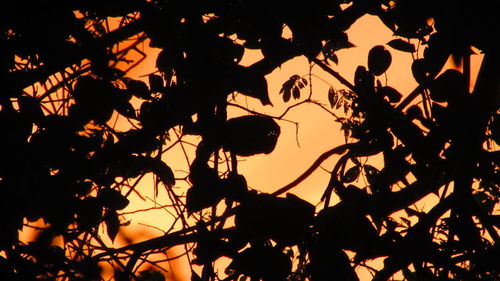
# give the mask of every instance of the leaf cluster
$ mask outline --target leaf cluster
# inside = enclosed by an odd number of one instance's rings
[[[163,280],[157,271],[142,271],[139,260],[148,260],[149,255],[180,244],[194,243],[193,263],[202,267],[192,274],[194,280],[217,280],[214,264],[222,256],[232,259],[226,270],[228,281],[248,276],[253,280],[359,280],[354,268],[383,257],[385,265],[373,272],[375,280],[388,280],[401,270],[407,280],[493,280],[499,273],[493,262],[498,253],[499,133],[498,45],[494,37],[500,29],[494,13],[500,7],[494,2],[467,6],[448,1],[439,4],[429,1],[313,1],[300,6],[278,1],[242,1],[189,2],[132,0],[100,2],[74,1],[59,5],[47,3],[29,5],[7,4],[13,10],[0,20],[0,79],[4,88],[0,97],[0,153],[0,187],[3,192],[0,202],[0,280],[100,280],[103,262],[112,265],[116,280]],[[265,107],[272,104],[265,76],[291,59],[302,55],[342,83],[347,90],[330,89],[326,97],[333,110],[343,109],[345,117],[339,118],[347,144],[331,151],[312,165],[317,168],[325,157],[340,153],[322,197],[324,208],[316,207],[292,194],[279,197],[295,185],[286,186],[273,194],[259,193],[249,188],[244,175],[238,173],[238,159],[274,152],[282,131],[276,118],[250,111],[251,115],[229,118],[227,112],[232,94],[258,99]],[[328,66],[328,60],[338,63],[337,50],[352,47],[346,32],[363,15],[377,16],[396,36],[387,46],[415,57],[410,69],[419,87],[406,95],[378,79],[392,66],[392,52],[380,44],[369,51],[366,64],[357,67],[352,84]],[[121,212],[128,206],[137,181],[151,172],[166,191],[183,230],[117,249],[111,247],[99,236],[103,228],[112,242],[126,224]],[[129,62],[126,55],[146,40],[161,51],[156,61],[158,72],[150,74],[147,81],[132,79],[118,65]],[[187,134],[200,138],[186,178],[182,178],[161,157],[175,132],[181,144]],[[299,98],[308,81],[296,74],[283,83],[280,93],[284,102]],[[471,75],[470,59],[473,47],[485,55],[474,87],[470,87]],[[29,243],[19,240],[19,230],[42,221],[42,233]],[[260,49],[264,58],[248,67],[239,64],[246,49]],[[428,196],[436,196],[438,203],[423,211],[413,205]],[[129,123],[131,127],[121,131],[113,127],[113,115]],[[191,187],[181,195],[174,188],[180,178]],[[461,69],[443,69],[450,57]],[[373,156],[383,157],[383,165],[370,164]],[[328,206],[334,193],[341,199],[335,206]],[[291,31],[291,38],[282,37],[285,26]],[[397,218],[397,211],[405,212],[407,217]],[[226,223],[234,215],[234,227]],[[56,238],[62,238],[62,245],[55,245]],[[353,252],[351,260],[345,250]]]

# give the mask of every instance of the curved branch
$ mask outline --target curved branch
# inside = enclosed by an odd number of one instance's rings
[[[313,164],[303,173],[300,176],[290,183],[272,193],[272,195],[277,196],[286,192],[296,186],[312,174],[324,161],[330,157],[335,154],[342,154],[356,144],[348,143],[350,144],[345,144],[337,147],[325,152],[319,156]]]

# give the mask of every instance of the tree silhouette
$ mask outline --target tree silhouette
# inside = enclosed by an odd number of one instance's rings
[[[130,1],[72,1],[62,4],[40,2],[4,3],[5,12],[0,22],[0,75],[2,90],[0,97],[1,146],[0,177],[0,274],[2,280],[99,280],[104,262],[113,266],[115,280],[164,280],[160,267],[140,271],[139,267],[152,254],[183,243],[194,245],[192,280],[217,280],[213,262],[221,257],[229,257],[225,280],[238,280],[245,275],[253,280],[359,280],[354,267],[366,267],[373,271],[373,280],[388,280],[401,271],[406,280],[498,280],[498,220],[500,117],[500,57],[496,35],[500,30],[496,14],[500,6],[494,1],[470,2],[442,1],[315,1],[297,4],[283,1]],[[298,179],[271,194],[249,190],[244,176],[238,172],[238,157],[272,153],[280,135],[279,118],[247,109],[248,115],[228,119],[227,108],[235,94],[258,99],[264,105],[271,105],[265,75],[297,56],[306,56],[311,66],[319,67],[346,87],[341,90],[330,89],[326,94],[332,111],[345,111],[339,118],[347,143],[323,153]],[[126,225],[121,216],[137,181],[150,172],[156,176],[155,188],[165,187],[183,228],[152,239],[116,248],[99,236],[104,228],[111,242]],[[346,32],[355,21],[367,14],[376,16],[396,35],[393,41],[371,48],[366,66],[357,67],[353,84],[333,69],[338,59],[336,52],[352,46]],[[315,206],[288,192],[313,172],[324,160],[333,155],[339,155],[322,198],[323,205]],[[161,157],[172,144],[169,133],[202,136],[186,177],[174,173]],[[392,52],[409,52],[415,57],[410,69],[419,85],[410,93],[401,93],[380,79],[392,63]],[[127,53],[146,40],[161,51],[155,63],[159,72],[149,75],[149,83],[127,77]],[[284,83],[280,93],[285,102],[298,99],[311,84],[297,74]],[[36,240],[28,243],[19,240],[19,231],[39,221],[45,222]],[[484,55],[475,85],[471,87],[470,55],[475,51]],[[264,58],[248,67],[239,64],[247,49],[261,50]],[[412,204],[433,193],[440,200],[427,211],[416,209]],[[132,124],[127,131],[117,131],[109,120],[117,113]],[[367,164],[367,158],[382,155],[384,163],[379,167]],[[187,192],[178,192],[173,187],[181,180],[191,185]],[[381,268],[370,269],[366,262],[383,257]],[[450,57],[459,68],[443,68]],[[329,207],[333,192],[342,200]],[[398,211],[407,213],[400,221],[391,216]],[[282,37],[285,26],[291,31],[291,38]],[[55,237],[62,237],[63,244],[54,244]],[[302,103],[316,103],[309,96]]]

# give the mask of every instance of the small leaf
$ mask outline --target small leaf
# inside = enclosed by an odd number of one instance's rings
[[[103,218],[106,225],[106,228],[108,236],[111,240],[113,242],[117,235],[119,231],[120,225],[120,223],[117,212],[114,210],[108,210],[105,214]]]
[[[413,53],[414,51],[415,53],[415,48],[414,44],[408,42],[401,39],[394,39],[386,44],[393,48],[400,51]]]
[[[122,79],[126,86],[129,93],[141,99],[149,100],[152,98],[151,93],[148,87],[145,82],[139,80],[135,80],[128,78],[124,78]]]
[[[158,75],[152,74],[150,74],[149,77],[149,81],[150,87],[152,92],[157,92],[161,91],[164,87],[164,82],[162,77]]]
[[[294,99],[299,99],[300,97],[300,90],[299,88],[295,86],[295,87],[292,88],[292,92]]]
[[[291,96],[291,90],[288,88],[284,90],[283,96],[283,100],[284,102],[288,102],[290,100]]]
[[[341,97],[337,100],[339,101],[336,103],[335,109],[339,109],[343,104],[344,99],[345,98]]]
[[[411,68],[413,77],[414,77],[415,81],[419,83],[420,84],[425,84],[429,79],[429,74],[427,71],[427,60],[421,59],[416,59],[412,64]]]
[[[124,101],[120,101],[122,102],[118,102],[115,106],[115,110],[122,115],[128,118],[137,120],[137,116],[135,110],[131,104],[129,103],[131,102]]]
[[[330,87],[328,91],[328,99],[331,107],[333,108],[337,103],[339,95],[338,94],[333,87]]]
[[[387,97],[390,103],[396,103],[400,101],[402,97],[402,94],[400,93],[395,89],[389,86],[386,86],[379,89],[379,92],[382,96]]]
[[[370,165],[364,165],[363,168],[366,174],[369,175],[375,175],[379,173],[379,170],[374,167]]]
[[[186,207],[189,213],[198,212],[206,208],[216,205],[219,201],[223,199],[220,188],[219,189],[218,183],[212,184],[208,184],[194,185],[188,189],[186,197]]]
[[[368,58],[368,67],[371,72],[376,76],[378,76],[386,72],[390,65],[392,61],[392,57],[389,51],[384,48],[383,46],[379,45],[374,47],[369,51]]]
[[[161,182],[165,185],[170,188],[174,186],[175,184],[175,177],[173,172],[169,166],[165,163],[159,159],[155,158],[149,158],[153,160],[151,160],[150,167],[151,171],[159,177]]]
[[[110,188],[104,188],[99,191],[97,198],[99,201],[99,203],[108,208],[115,210],[120,210],[125,208],[129,204],[129,200],[118,191],[114,189]]]
[[[358,166],[354,166],[346,171],[344,175],[342,177],[342,182],[346,183],[350,183],[356,180],[358,177],[360,173],[360,169]]]

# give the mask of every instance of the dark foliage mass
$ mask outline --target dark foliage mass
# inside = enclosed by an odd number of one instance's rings
[[[359,280],[354,268],[367,266],[367,261],[383,257],[383,265],[373,270],[373,280],[387,280],[398,273],[407,280],[498,280],[499,234],[498,197],[499,193],[500,93],[498,1],[309,1],[296,4],[286,1],[221,0],[217,1],[117,0],[109,1],[9,1],[3,4],[0,31],[0,156],[0,280],[100,280],[103,263],[112,264],[115,280],[164,280],[157,268],[140,271],[138,265],[152,253],[187,243],[195,244],[192,280],[216,280],[224,269],[228,280],[302,280]],[[346,117],[339,118],[347,143],[323,154],[304,175],[307,175],[332,154],[340,154],[324,192],[322,205],[316,207],[293,195],[279,196],[290,190],[299,180],[269,195],[249,189],[244,176],[238,173],[238,157],[272,153],[280,135],[279,119],[248,110],[251,115],[228,118],[227,105],[235,94],[257,99],[264,105],[272,105],[265,76],[296,56],[306,56],[312,66],[321,68],[346,87],[325,93],[333,110],[345,110]],[[104,228],[112,241],[125,226],[120,212],[129,205],[130,188],[126,181],[151,173],[156,174],[157,184],[165,187],[184,222],[196,213],[197,222],[153,239],[115,249],[98,237]],[[364,15],[376,16],[395,34],[394,40],[370,49],[366,66],[357,67],[352,85],[329,65],[338,62],[337,51],[352,46],[346,33],[354,22]],[[161,158],[172,130],[180,134],[201,136],[187,178],[180,178]],[[146,41],[162,50],[156,60],[157,72],[148,76],[149,83],[127,77],[126,54]],[[383,75],[390,66],[395,52],[412,53],[414,60],[410,68],[419,86],[410,93],[402,93],[383,82]],[[297,74],[284,83],[280,93],[285,103],[306,98],[300,92],[310,84]],[[40,220],[45,227],[32,243],[19,241],[19,230]],[[248,67],[239,64],[246,49],[260,49],[264,58]],[[440,199],[430,210],[422,211],[412,205],[433,192]],[[475,85],[471,88],[471,54],[484,54]],[[115,113],[134,124],[128,131],[115,131],[110,120]],[[176,180],[186,180],[190,186],[186,194],[173,190]],[[229,265],[216,273],[214,262],[222,256],[230,259]],[[375,155],[383,157],[383,165],[375,168],[365,161]],[[460,67],[456,69],[442,69],[450,58]],[[341,198],[339,204],[328,206],[333,192]],[[399,221],[392,214],[399,211],[407,214]],[[291,38],[282,37],[284,27],[291,31]],[[54,237],[62,237],[63,244],[53,244]],[[114,27],[107,24],[110,18],[118,19]],[[225,223],[234,217],[234,224]]]

